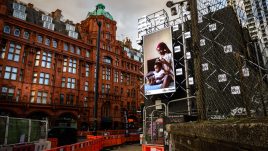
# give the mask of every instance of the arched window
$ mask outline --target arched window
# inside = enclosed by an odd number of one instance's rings
[[[5,25],[4,28],[4,33],[10,34],[10,27],[7,25]]]
[[[111,57],[107,56],[104,56],[103,61],[103,62],[108,64],[112,64],[112,60]]]

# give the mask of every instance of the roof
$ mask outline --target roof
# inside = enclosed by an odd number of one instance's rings
[[[113,20],[113,18],[111,14],[109,12],[105,11],[105,5],[104,5],[100,3],[101,4],[97,4],[96,7],[97,8],[93,11],[88,13],[87,18],[91,16],[97,16],[102,15],[111,20]]]

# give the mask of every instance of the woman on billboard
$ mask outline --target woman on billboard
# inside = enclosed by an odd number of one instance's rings
[[[159,58],[156,59],[154,67],[155,71],[150,71],[146,76],[147,80],[150,85],[161,84],[161,88],[165,88],[169,87],[170,82],[174,80],[174,74],[172,66],[172,54],[170,50],[164,42],[162,42],[158,44],[156,48],[157,52],[160,54]]]

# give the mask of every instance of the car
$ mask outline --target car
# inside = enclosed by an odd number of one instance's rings
[[[72,144],[77,143],[77,130],[76,128],[68,127],[55,127],[51,129],[48,133],[48,138],[57,138],[58,140],[58,146],[60,146]]]

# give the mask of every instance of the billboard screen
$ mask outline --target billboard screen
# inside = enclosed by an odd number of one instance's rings
[[[151,34],[145,35],[143,40],[144,62],[144,72],[145,84],[144,88],[145,92],[145,95],[151,95],[165,93],[175,92],[176,88],[175,87],[174,62],[173,54],[172,39],[172,35],[171,28],[167,28]]]

